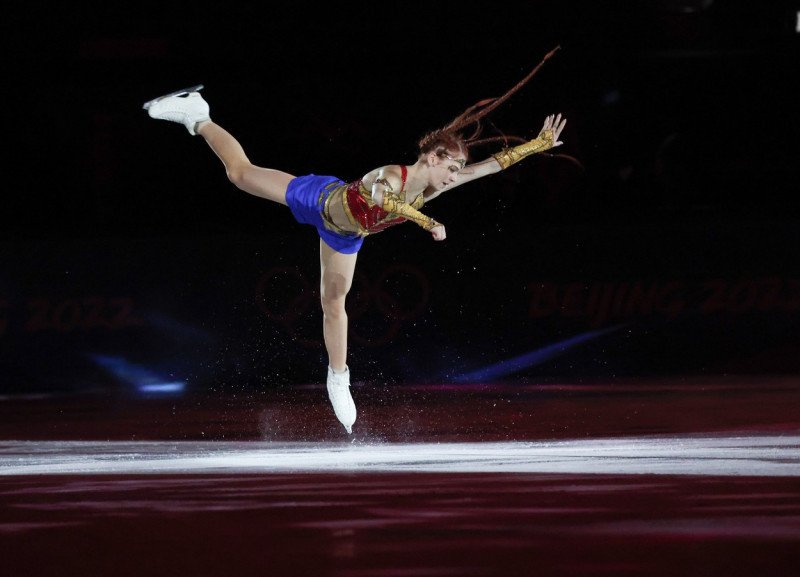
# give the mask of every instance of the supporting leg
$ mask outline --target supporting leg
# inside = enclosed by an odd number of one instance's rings
[[[355,268],[357,253],[349,254],[338,253],[320,240],[321,285],[320,289],[323,317],[323,334],[329,361],[327,381],[327,390],[336,416],[350,434],[356,418],[356,408],[350,392],[349,368],[347,366],[347,342],[348,322],[345,306],[346,297],[352,285]]]

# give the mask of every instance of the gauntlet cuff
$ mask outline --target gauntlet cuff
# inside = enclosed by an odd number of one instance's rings
[[[547,150],[553,147],[554,138],[552,130],[543,130],[536,139],[512,148],[506,148],[499,152],[492,155],[498,162],[504,170],[528,156],[540,152]]]
[[[399,196],[395,193],[385,189],[383,196],[382,209],[390,213],[401,216],[406,219],[414,222],[423,228],[429,231],[435,227],[440,225],[440,223],[418,211],[407,203],[400,200]]]

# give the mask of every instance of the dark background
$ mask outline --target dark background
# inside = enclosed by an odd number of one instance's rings
[[[555,46],[562,47],[526,87],[490,118],[504,132],[533,138],[547,113],[562,112],[568,119],[560,151],[576,159],[537,157],[439,198],[424,210],[447,225],[448,239],[440,244],[410,223],[366,240],[351,298],[351,366],[354,380],[393,382],[586,382],[674,375],[796,374],[800,368],[800,308],[797,79],[800,50],[797,1],[687,0],[608,2],[573,0],[517,3],[326,3],[318,5],[234,1],[204,8],[194,3],[27,3],[4,17],[5,172],[0,240],[0,394],[105,390],[140,392],[253,390],[322,380],[326,359],[320,341],[317,240],[313,230],[296,224],[286,208],[245,195],[228,183],[221,165],[202,141],[178,125],[149,119],[141,103],[166,92],[201,82],[214,119],[239,137],[253,163],[301,174],[311,172],[355,179],[376,165],[414,162],[416,140],[478,100],[505,93]]]

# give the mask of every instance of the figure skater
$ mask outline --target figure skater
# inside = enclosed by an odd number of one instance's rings
[[[408,165],[386,165],[371,169],[356,181],[346,182],[336,177],[312,174],[297,176],[272,168],[265,168],[251,163],[239,142],[226,130],[211,119],[208,104],[200,94],[201,85],[181,90],[154,99],[143,105],[150,117],[183,124],[191,135],[201,135],[225,167],[228,179],[238,188],[250,194],[288,206],[296,221],[314,226],[320,238],[320,292],[323,317],[323,336],[328,358],[327,390],[335,415],[350,435],[356,417],[356,409],[350,390],[350,376],[347,360],[348,320],[344,302],[353,282],[357,254],[365,237],[406,221],[412,221],[430,233],[435,242],[446,239],[445,226],[422,213],[423,205],[446,191],[505,169],[530,155],[562,145],[559,137],[567,121],[560,114],[547,116],[537,137],[531,141],[503,136],[478,140],[481,130],[481,118],[497,107],[527,82],[556,50],[552,50],[535,69],[502,97],[479,102],[444,127],[428,133],[419,141],[416,161]],[[478,162],[469,163],[469,148],[492,140],[504,140],[505,148]],[[462,130],[472,126],[472,136],[465,137]],[[522,143],[511,147],[510,139]]]

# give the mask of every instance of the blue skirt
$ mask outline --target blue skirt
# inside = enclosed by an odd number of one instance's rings
[[[312,225],[316,228],[321,239],[329,246],[336,251],[345,254],[352,254],[358,252],[363,242],[363,237],[355,233],[351,234],[338,233],[326,228],[323,218],[324,205],[328,197],[335,188],[346,183],[336,177],[310,174],[303,176],[295,177],[288,185],[286,195],[286,201],[295,219],[300,223]]]

